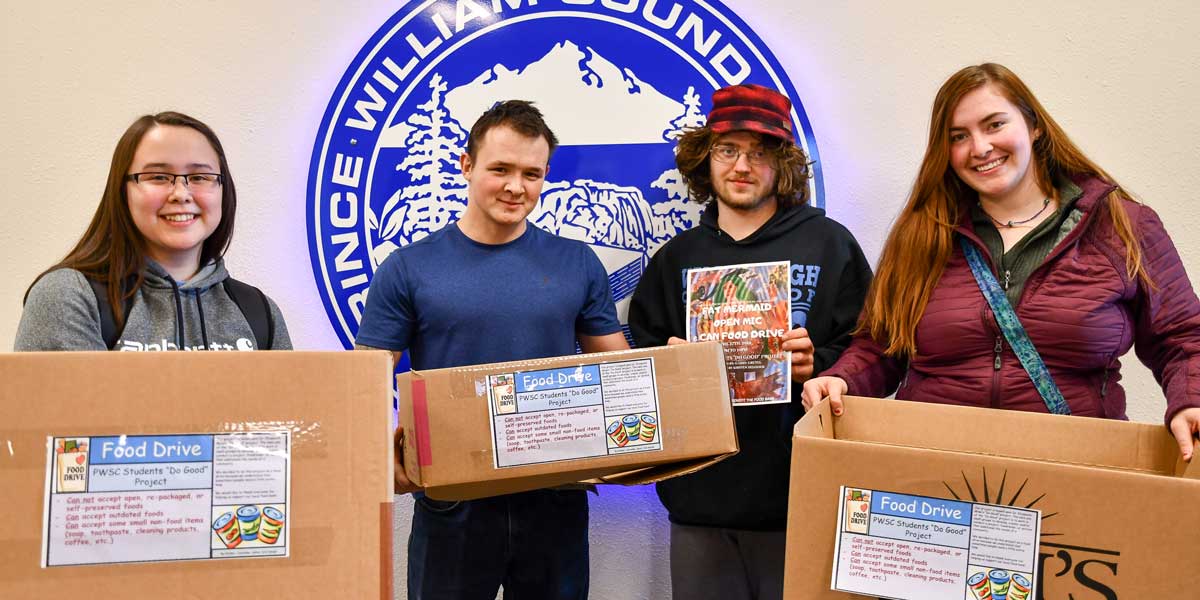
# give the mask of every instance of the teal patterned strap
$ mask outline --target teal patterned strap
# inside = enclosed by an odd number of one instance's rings
[[[978,248],[965,238],[960,237],[960,242],[967,260],[978,285],[989,305],[1004,336],[1027,372],[1050,412],[1061,415],[1071,415],[1070,409],[1021,323],[1006,296]]]

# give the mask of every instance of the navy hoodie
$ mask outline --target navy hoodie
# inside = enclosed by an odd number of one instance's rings
[[[734,240],[717,226],[718,202],[708,204],[698,226],[675,236],[652,257],[630,302],[629,325],[638,347],[663,346],[670,336],[685,338],[684,277],[687,269],[763,262],[790,261],[793,327],[806,326],[816,348],[814,374],[832,365],[849,344],[872,276],[870,267],[851,232],[816,208],[807,205],[781,208],[755,232],[741,240]],[[786,524],[792,425],[803,415],[800,384],[792,383],[792,403],[737,407],[734,413],[741,452],[702,471],[657,483],[657,491],[673,522],[688,525],[766,531],[784,531]]]

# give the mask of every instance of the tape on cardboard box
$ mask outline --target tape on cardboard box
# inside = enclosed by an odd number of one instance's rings
[[[430,438],[429,421],[425,380],[414,378],[411,382],[411,391],[416,440],[416,446],[419,464],[423,467],[432,466],[432,453],[430,447]]]

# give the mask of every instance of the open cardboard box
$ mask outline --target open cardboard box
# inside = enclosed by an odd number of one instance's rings
[[[123,352],[0,354],[0,532],[0,598],[118,598],[122,599],[275,597],[296,598],[392,598],[392,471],[390,357],[386,352]],[[74,566],[41,567],[47,466],[47,436],[88,436],[220,433],[287,429],[291,436],[290,499],[287,513],[290,556]]]
[[[463,500],[580,482],[640,484],[695,471],[737,452],[738,448],[721,345],[713,342],[413,372],[398,375],[399,419],[405,430],[404,463],[406,474],[433,499]]]
[[[927,496],[1041,509],[1040,578],[1035,597],[1047,600],[1200,598],[1200,464],[1182,463],[1176,443],[1163,426],[1127,422],[855,397],[847,397],[843,416],[833,417],[827,400],[814,407],[795,425],[787,535],[785,598],[797,600],[864,598],[830,590],[841,485]]]

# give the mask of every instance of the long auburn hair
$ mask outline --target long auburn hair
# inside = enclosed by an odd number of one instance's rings
[[[777,173],[773,193],[780,208],[806,204],[809,199],[808,180],[811,176],[809,159],[801,148],[791,141],[760,134],[764,149],[772,159],[772,165]],[[717,196],[712,184],[711,170],[708,158],[713,146],[721,135],[706,127],[691,128],[679,137],[675,161],[688,189],[690,199],[701,204],[706,204]]]
[[[1032,147],[1037,185],[1044,191],[1058,196],[1053,183],[1057,178],[1077,174],[1089,174],[1116,185],[1111,176],[1085,156],[1047,112],[1028,87],[1010,70],[1000,64],[987,63],[966,67],[953,74],[941,87],[934,99],[927,148],[914,185],[902,210],[887,237],[857,330],[884,344],[886,354],[910,357],[916,354],[916,326],[953,252],[954,232],[962,217],[962,210],[977,198],[977,192],[962,181],[950,165],[950,130],[953,111],[964,96],[988,83],[1019,109],[1030,130],[1041,130]],[[1137,278],[1152,285],[1142,266],[1142,252],[1123,202],[1133,198],[1118,185],[1104,202],[1107,214],[1126,251],[1126,270],[1130,279]]]
[[[161,112],[140,117],[130,125],[119,140],[114,150],[104,191],[90,223],[80,239],[62,260],[39,275],[33,283],[49,272],[63,267],[78,270],[87,277],[107,283],[107,294],[117,328],[122,327],[125,316],[122,309],[125,299],[132,297],[140,288],[144,281],[146,241],[132,220],[126,191],[127,179],[136,150],[146,133],[158,126],[175,126],[192,128],[205,136],[218,156],[222,183],[222,217],[214,231],[202,244],[200,265],[224,255],[231,241],[236,211],[236,190],[222,146],[214,131],[198,119],[176,112]]]

